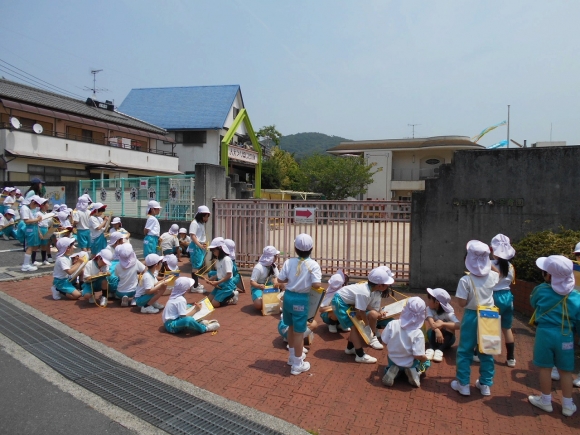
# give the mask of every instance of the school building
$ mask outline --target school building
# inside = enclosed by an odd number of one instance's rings
[[[373,182],[362,199],[411,201],[412,191],[423,191],[425,187],[425,179],[436,178],[439,174],[439,167],[443,164],[451,162],[455,151],[470,149],[485,149],[485,147],[471,141],[469,137],[461,136],[438,136],[427,138],[416,138],[342,142],[337,146],[326,150],[331,154],[344,157],[363,155],[368,163],[374,164],[374,171]]]
[[[175,150],[179,156],[179,170],[186,174],[194,173],[196,163],[219,165],[225,167],[227,175],[238,175],[240,181],[248,183],[249,187],[255,187],[256,195],[260,195],[261,164],[263,148],[256,138],[242,96],[240,85],[221,85],[219,86],[199,86],[132,89],[119,108],[123,112],[164,128],[175,142]]]
[[[85,179],[108,179],[179,173],[177,156],[173,139],[166,130],[118,111],[110,101],[101,102],[90,98],[83,101],[0,78],[0,181],[26,184],[33,178],[38,177],[48,182],[64,182]]]

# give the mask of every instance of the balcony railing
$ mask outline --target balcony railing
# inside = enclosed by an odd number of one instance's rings
[[[422,180],[430,178],[435,178],[439,176],[439,167],[435,167],[431,168],[425,168],[421,169],[417,168],[393,168],[392,173],[392,181],[415,181]]]
[[[147,149],[146,144],[145,146],[139,145],[139,141],[132,141],[131,145],[127,144],[120,144],[116,141],[117,137],[108,138],[106,137],[102,140],[95,139],[91,137],[74,135],[66,133],[62,133],[48,130],[44,130],[41,134],[43,136],[49,136],[72,140],[104,146],[129,149],[136,151],[169,156],[177,157],[176,153],[170,151],[155,149]],[[38,134],[33,131],[31,127],[23,126],[16,131],[27,132],[33,134]],[[8,123],[0,123],[0,129],[10,129],[14,130],[14,127]]]

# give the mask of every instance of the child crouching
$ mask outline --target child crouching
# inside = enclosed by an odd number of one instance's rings
[[[75,300],[81,298],[81,292],[75,288],[69,280],[69,276],[74,274],[83,264],[83,260],[79,257],[75,257],[74,261],[70,258],[74,250],[75,239],[64,237],[57,240],[57,247],[58,251],[53,273],[53,284],[51,290],[54,299],[57,300],[63,295],[70,299]]]
[[[451,347],[456,342],[455,331],[460,329],[460,323],[458,319],[455,315],[454,310],[450,303],[451,298],[446,290],[439,288],[432,289],[427,287],[428,296],[427,307],[427,318],[426,323],[429,327],[428,331],[429,348],[426,352],[427,359],[437,362],[441,362],[443,358],[443,351]]]
[[[425,320],[425,303],[420,297],[410,297],[403,309],[400,318],[388,323],[381,335],[382,341],[387,345],[388,359],[388,366],[385,374],[382,379],[383,384],[390,387],[399,373],[400,369],[404,369],[410,384],[416,387],[420,387],[420,374],[429,367],[430,363],[425,354],[425,338],[421,328]]]
[[[174,286],[168,301],[162,313],[162,321],[167,332],[174,334],[184,331],[188,331],[202,333],[216,331],[220,326],[216,320],[205,320],[198,322],[191,316],[201,308],[200,304],[196,303],[193,312],[188,312],[187,302],[183,295],[196,283],[192,278],[182,277],[177,279]]]

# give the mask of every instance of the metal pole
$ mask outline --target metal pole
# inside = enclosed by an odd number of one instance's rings
[[[510,138],[510,105],[507,105],[508,109],[507,126],[507,148],[509,148]]]

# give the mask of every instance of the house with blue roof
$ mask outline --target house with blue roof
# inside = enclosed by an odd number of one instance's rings
[[[187,174],[194,173],[196,162],[226,166],[226,174],[238,174],[241,180],[259,186],[261,163],[261,151],[256,139],[244,106],[240,85],[222,85],[220,86],[200,86],[132,89],[118,109],[136,118],[160,127],[167,131],[175,142],[167,147],[174,146],[179,159],[179,170]]]

